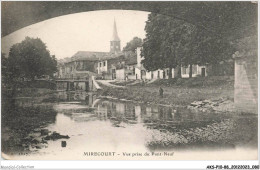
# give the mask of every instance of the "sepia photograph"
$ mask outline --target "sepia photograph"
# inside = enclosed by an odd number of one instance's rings
[[[90,1],[1,1],[1,156],[3,160],[180,160],[184,161],[197,160],[258,160],[258,1],[248,1],[110,1]]]

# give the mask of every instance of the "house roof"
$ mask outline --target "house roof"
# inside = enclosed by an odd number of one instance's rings
[[[110,53],[108,52],[99,52],[83,51],[79,51],[71,57],[71,61],[84,60],[92,61],[96,61],[100,59],[100,58],[104,58],[110,56]]]
[[[58,61],[60,63],[67,63],[75,61],[83,61],[81,60],[90,61],[100,61],[112,59],[117,58],[123,55],[123,53],[121,52],[116,53],[104,52],[100,52],[84,51],[79,51],[70,58],[66,58]]]
[[[92,75],[96,76],[97,74],[93,72],[89,71],[77,71],[74,73],[78,76],[86,76],[86,74],[89,76],[94,76]]]
[[[118,58],[123,57],[124,59],[124,54],[120,52],[116,53],[108,53],[110,54],[101,58],[99,58],[100,61],[105,60],[115,59]]]

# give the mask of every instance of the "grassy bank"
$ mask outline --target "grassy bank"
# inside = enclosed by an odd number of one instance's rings
[[[6,90],[2,88],[2,100],[1,104],[2,108],[1,111],[1,117],[2,151],[8,154],[13,154],[25,152],[29,149],[27,143],[34,144],[38,143],[33,137],[29,137],[34,131],[36,129],[41,129],[54,121],[57,113],[53,108],[51,104],[42,104],[42,101],[51,98],[55,97],[55,91],[47,88],[27,88],[18,88],[16,91],[15,96],[10,96],[10,93]]]
[[[234,86],[234,82],[232,77],[207,77],[203,78],[199,76],[198,78],[186,79],[159,80],[156,81],[150,84],[143,85],[139,84],[132,86],[126,86],[126,88],[115,88],[103,87],[103,91],[102,96],[109,96],[114,97],[120,99],[125,99],[140,102],[154,104],[161,104],[179,106],[186,106],[195,101],[204,100],[208,99],[211,100],[222,98],[227,98],[233,101]],[[160,97],[159,92],[159,87],[162,87],[164,91],[163,97]]]

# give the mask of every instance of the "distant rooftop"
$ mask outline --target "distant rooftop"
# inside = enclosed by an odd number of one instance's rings
[[[116,53],[104,52],[100,52],[84,51],[79,51],[71,57],[70,58],[66,58],[58,61],[60,62],[58,63],[68,63],[74,61],[84,61],[82,60],[89,61],[93,61],[106,60],[116,58],[123,55],[123,53]]]
[[[99,58],[104,58],[110,55],[110,53],[106,52],[97,52],[83,51],[79,51],[71,57],[71,61],[82,60],[95,61],[101,59]]]

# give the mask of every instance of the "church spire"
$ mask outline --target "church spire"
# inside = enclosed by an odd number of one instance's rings
[[[118,37],[116,22],[114,18],[114,22],[113,33],[112,38],[110,42],[110,52],[112,53],[116,53],[121,51],[120,42],[119,35]]]
[[[118,36],[116,22],[114,18],[114,22],[113,33],[112,40],[110,41],[120,41],[119,37]]]

